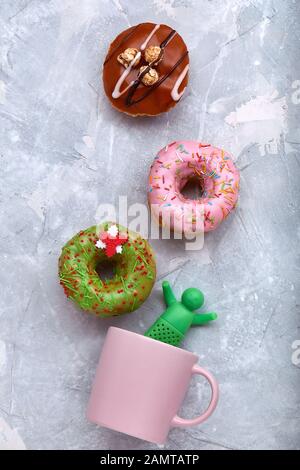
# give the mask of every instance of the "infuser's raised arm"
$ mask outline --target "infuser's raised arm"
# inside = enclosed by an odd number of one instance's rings
[[[162,286],[164,298],[166,305],[169,306],[176,302],[177,302],[177,300],[170,285],[168,281],[163,281]]]

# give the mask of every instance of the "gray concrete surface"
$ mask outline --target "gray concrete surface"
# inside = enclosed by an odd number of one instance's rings
[[[219,319],[213,326],[192,330],[184,346],[200,355],[200,363],[214,373],[220,382],[220,403],[214,415],[200,427],[170,432],[166,449],[299,449],[299,358],[295,341],[300,340],[299,315],[300,223],[299,219],[300,131],[299,2],[290,0],[111,0],[2,0],[0,7],[1,258],[0,349],[0,446],[25,446],[29,449],[151,449],[157,446],[86,423],[85,410],[98,356],[108,327],[113,324],[142,333],[164,307],[158,281],[151,296],[138,312],[113,320],[100,320],[84,314],[65,298],[57,280],[57,260],[62,246],[75,232],[96,223],[99,203],[117,203],[119,195],[128,195],[128,203],[146,202],[145,189],[149,166],[157,150],[175,139],[200,139],[225,148],[232,153],[241,172],[240,207],[216,231],[206,236],[204,248],[199,252],[186,252],[179,241],[155,241],[160,279],[169,279],[177,293],[191,285],[199,286],[206,294],[206,307],[219,312]],[[191,65],[189,88],[180,104],[170,113],[154,119],[131,119],[112,110],[103,93],[100,78],[101,64],[109,43],[120,30],[145,20],[169,23],[182,34],[189,46]],[[194,381],[182,412],[188,417],[198,412],[200,397],[204,406],[209,392],[204,383]]]

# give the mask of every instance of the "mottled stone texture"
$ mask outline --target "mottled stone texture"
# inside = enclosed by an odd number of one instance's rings
[[[156,446],[89,424],[85,418],[85,410],[98,356],[108,327],[113,324],[142,333],[163,309],[160,281],[166,277],[177,293],[191,285],[201,287],[206,296],[206,310],[217,310],[220,318],[213,325],[190,331],[185,347],[199,354],[201,364],[213,372],[220,382],[220,403],[214,415],[203,426],[170,432],[166,449],[258,449],[299,448],[299,367],[291,361],[293,341],[300,340],[299,321],[299,164],[300,71],[299,66],[299,2],[295,0],[105,0],[3,0],[0,7],[1,259],[0,350],[0,415],[21,437],[29,449],[152,449]],[[160,275],[152,294],[139,311],[120,319],[102,320],[84,314],[65,298],[57,280],[57,261],[61,247],[74,233],[96,223],[99,203],[115,203],[120,195],[128,195],[128,203],[146,202],[145,190],[149,166],[157,150],[175,139],[201,139],[231,151],[241,172],[241,189],[239,207],[216,231],[206,235],[204,249],[199,252],[186,252],[181,241],[154,241]],[[122,29],[145,20],[168,23],[180,31],[189,46],[191,66],[189,87],[182,101],[168,114],[152,119],[133,119],[115,112],[105,98],[100,79],[101,65],[110,40]],[[197,397],[208,398],[208,386],[195,380],[186,400],[184,414],[192,416],[198,411]]]

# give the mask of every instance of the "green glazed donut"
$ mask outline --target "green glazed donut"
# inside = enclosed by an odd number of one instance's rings
[[[153,251],[149,243],[138,234],[114,223],[108,222],[81,231],[65,244],[59,259],[59,274],[60,282],[67,297],[71,299],[84,310],[102,317],[121,315],[136,310],[148,297],[155,281],[156,271],[156,265]],[[101,279],[96,270],[96,268],[107,260],[111,260],[114,268],[114,277],[110,279]]]

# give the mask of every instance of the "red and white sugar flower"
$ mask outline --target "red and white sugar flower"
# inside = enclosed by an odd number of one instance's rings
[[[116,254],[121,254],[123,249],[122,245],[123,245],[128,241],[128,237],[123,234],[120,236],[118,227],[116,224],[112,224],[107,230],[100,235],[99,240],[95,244],[96,247],[100,249],[105,250],[105,254],[110,257]]]

